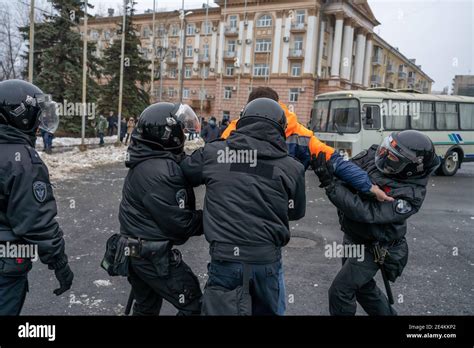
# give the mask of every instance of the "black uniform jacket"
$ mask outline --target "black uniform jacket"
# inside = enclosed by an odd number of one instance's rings
[[[168,151],[160,151],[152,149],[144,144],[133,140],[128,150],[128,159],[125,164],[130,169],[125,180],[119,214],[119,219],[121,227],[121,233],[130,237],[153,241],[170,241],[174,244],[183,244],[190,236],[202,234],[202,211],[195,209],[195,198],[193,190],[186,180],[178,164],[185,155],[176,155]]]
[[[335,184],[327,187],[326,192],[332,203],[337,207],[342,231],[350,236],[354,242],[363,243],[369,243],[377,241],[384,243],[394,242],[404,237],[407,231],[407,219],[412,215],[418,212],[422,205],[426,194],[426,186],[430,175],[419,178],[400,180],[382,174],[375,166],[375,153],[378,145],[373,145],[369,150],[361,152],[351,160],[368,173],[373,183],[377,184],[388,193],[391,197],[395,198],[395,202],[379,202],[373,198],[356,192],[342,181],[336,180]]]
[[[0,242],[10,242],[34,244],[38,245],[39,258],[43,263],[52,264],[64,256],[65,245],[62,232],[55,218],[57,214],[57,208],[47,168],[34,148],[34,139],[7,125],[0,125]]]
[[[275,127],[266,122],[256,122],[239,128],[226,140],[220,140],[209,143],[182,161],[180,165],[187,179],[193,186],[206,185],[203,224],[206,238],[211,244],[215,242],[240,246],[257,246],[281,247],[287,244],[290,238],[289,220],[297,220],[305,216],[305,174],[303,165],[288,155],[287,146],[284,138]]]

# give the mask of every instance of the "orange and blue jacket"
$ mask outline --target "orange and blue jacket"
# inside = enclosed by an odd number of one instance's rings
[[[335,175],[352,186],[357,190],[363,192],[367,192],[371,189],[372,184],[368,174],[356,165],[349,161],[345,161],[335,149],[325,144],[315,137],[313,132],[302,125],[298,121],[296,114],[290,111],[284,103],[279,103],[283,109],[287,118],[286,139],[289,154],[300,161],[304,166],[306,170],[309,167],[312,156],[318,156],[321,152],[325,154],[326,160],[330,162],[333,166]],[[236,128],[238,119],[232,121],[222,134],[220,138],[227,139]]]

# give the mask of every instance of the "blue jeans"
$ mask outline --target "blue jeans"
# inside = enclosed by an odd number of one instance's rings
[[[104,145],[104,134],[103,132],[99,132],[98,134],[100,139],[99,145]]]
[[[284,315],[286,307],[285,303],[286,299],[284,281],[282,262],[280,261],[274,263],[261,265],[259,264],[251,264],[252,273],[250,277],[250,294],[252,298],[252,315]],[[210,286],[214,285],[221,286],[231,291],[243,283],[243,267],[242,263],[237,262],[217,261],[213,260],[208,265],[208,272],[209,276],[208,283]]]

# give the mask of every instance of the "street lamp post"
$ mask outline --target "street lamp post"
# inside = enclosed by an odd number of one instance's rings
[[[84,21],[83,44],[83,57],[82,88],[82,113],[81,136],[81,145],[80,149],[83,151],[86,150],[85,145],[85,139],[86,117],[86,101],[87,95],[86,97],[87,89],[87,60],[88,28],[88,16],[87,12],[88,6],[88,0],[85,0],[84,3],[85,8],[84,9]]]
[[[30,16],[29,47],[28,75],[28,79],[30,83],[33,83],[33,70],[34,48],[34,13],[35,0],[31,0]]]
[[[151,83],[150,92],[153,102],[154,100],[154,95],[155,67],[155,57],[156,53],[155,36],[155,18],[156,4],[156,0],[153,0],[153,8],[152,29],[152,47],[153,53],[152,53],[151,74]],[[161,80],[161,76],[160,74],[160,78]]]
[[[123,88],[123,84],[124,64],[125,42],[126,28],[125,29],[126,24],[126,20],[127,4],[128,0],[124,0],[124,7],[122,27],[121,55],[120,66],[119,90],[119,101],[118,110],[117,139],[117,144],[120,144],[121,120],[122,116]]]

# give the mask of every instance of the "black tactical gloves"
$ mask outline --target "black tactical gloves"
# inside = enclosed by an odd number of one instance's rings
[[[60,284],[59,288],[53,291],[55,295],[59,296],[70,289],[73,281],[74,275],[70,268],[68,264],[67,256],[65,254],[60,257],[53,263],[47,266],[49,269],[53,269],[55,273],[56,278]]]
[[[329,186],[333,183],[334,179],[333,171],[332,165],[327,162],[325,157],[325,153],[320,152],[317,157],[314,155],[312,156],[311,165],[315,173],[318,177],[321,183],[319,187],[325,188]]]

